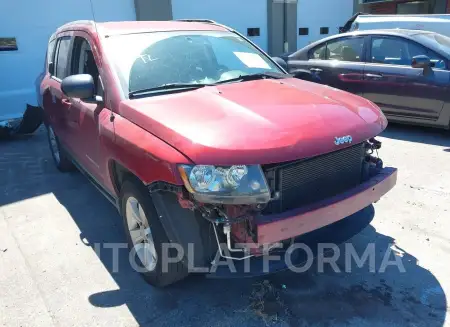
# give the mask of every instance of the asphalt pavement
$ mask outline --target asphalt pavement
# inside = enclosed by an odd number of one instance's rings
[[[124,251],[114,263],[112,249],[105,249],[105,244],[125,242],[121,219],[111,204],[78,172],[63,174],[57,171],[52,162],[43,128],[33,135],[0,141],[0,326],[204,326],[437,326],[450,326],[448,296],[450,289],[450,132],[392,124],[382,135],[383,146],[380,153],[385,165],[399,168],[398,185],[374,206],[375,214],[371,223],[364,231],[349,241],[362,254],[369,244],[374,244],[376,251],[375,261],[345,272],[345,244],[341,245],[340,273],[328,267],[322,274],[315,265],[305,273],[284,272],[265,277],[248,279],[214,280],[195,275],[167,289],[159,290],[147,285],[130,266]],[[394,264],[382,272],[381,263],[387,250],[400,259],[406,271],[402,272]]]

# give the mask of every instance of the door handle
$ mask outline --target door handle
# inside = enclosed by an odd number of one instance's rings
[[[373,79],[382,79],[383,77],[384,76],[380,74],[376,74],[368,73],[364,75],[366,76],[365,77]]]
[[[62,99],[61,101],[64,106],[66,107],[70,107],[72,104],[70,100],[68,99]]]
[[[310,68],[311,73],[312,72],[314,72],[318,73],[324,71],[322,69],[318,68]]]

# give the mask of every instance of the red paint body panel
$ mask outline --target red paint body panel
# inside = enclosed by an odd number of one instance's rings
[[[104,106],[75,100],[70,111],[61,104],[62,99],[67,99],[60,89],[60,83],[46,71],[40,89],[47,121],[52,124],[61,142],[99,183],[113,196],[118,196],[111,169],[111,162],[118,162],[137,176],[145,183],[163,181],[178,185],[183,184],[176,168],[176,164],[262,164],[280,162],[313,156],[337,150],[349,144],[335,146],[333,137],[351,135],[355,144],[379,134],[386,126],[386,119],[379,109],[369,101],[354,95],[325,86],[289,78],[282,80],[261,80],[207,87],[197,90],[167,95],[161,95],[134,100],[126,100],[121,89],[116,72],[102,43],[104,38],[109,35],[141,32],[195,30],[226,31],[225,27],[204,23],[173,22],[124,22],[98,23],[96,27],[90,23],[76,22],[59,28],[55,34],[55,38],[65,35],[85,37],[90,44],[104,88]]]
[[[357,96],[335,89],[316,84],[295,79],[283,80],[261,80],[208,87],[188,92],[124,101],[120,107],[120,114],[175,147],[197,164],[263,164],[280,162],[309,157],[334,151],[347,145],[335,146],[333,137],[351,135],[354,143],[361,142],[380,133],[388,125],[384,115],[369,101]]]
[[[150,183],[154,181],[163,181],[174,184],[182,185],[183,183],[176,168],[176,163],[188,164],[192,163],[178,151],[160,139],[120,116],[116,115],[114,120],[115,132],[115,141],[108,150],[109,160],[114,160],[131,171],[145,183]]]
[[[397,178],[397,169],[393,168],[385,168],[382,172],[368,181],[349,191],[315,205],[314,208],[301,208],[289,211],[279,215],[266,216],[259,222],[257,227],[258,243],[260,244],[277,242],[307,233],[338,221],[353,214],[366,207],[378,200],[395,186]]]

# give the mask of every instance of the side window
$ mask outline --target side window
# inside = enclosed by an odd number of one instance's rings
[[[352,38],[348,38],[331,41],[327,43],[327,52],[326,50],[328,60],[333,60],[355,62],[360,62],[361,60],[364,43],[364,37],[354,37]]]
[[[309,55],[309,59],[324,60],[326,59],[326,44],[322,44],[324,45],[320,45],[312,50]]]
[[[411,66],[411,58],[408,53],[408,44],[405,40],[398,38],[376,37],[372,38],[371,51],[371,62],[376,63],[388,64],[399,65],[404,65]]]
[[[70,41],[71,41],[70,37],[63,37],[59,39],[58,44],[57,54],[56,55],[55,76],[61,80],[67,76],[67,67],[69,59]]]
[[[54,73],[54,66],[52,67],[50,67],[50,63],[53,63],[54,57],[54,53],[56,42],[56,40],[51,40],[48,45],[48,48],[46,58],[46,64],[50,74],[53,75]]]
[[[91,47],[86,39],[77,36],[75,37],[73,50],[72,57],[71,74],[88,74],[92,76],[95,84],[95,93],[98,95],[102,95],[102,87],[99,88],[99,71],[95,61],[93,53]]]
[[[357,62],[361,61],[363,47],[364,45],[364,38],[360,37],[355,37],[353,38],[348,38],[335,40],[327,42],[327,44],[321,45],[313,49],[309,56],[309,59],[332,60],[344,61]]]
[[[428,56],[436,69],[446,69],[446,66],[445,59],[440,56],[433,51],[425,47],[413,42],[408,42],[408,53],[411,59],[410,63],[412,62],[412,58],[418,55],[424,55]]]
[[[372,62],[377,63],[410,66],[414,56],[423,55],[429,56],[436,69],[446,69],[445,60],[434,52],[414,42],[398,38],[385,38],[379,37],[372,39],[372,50],[371,52]]]

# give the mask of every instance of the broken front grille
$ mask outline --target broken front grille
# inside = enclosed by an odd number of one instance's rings
[[[278,164],[264,165],[263,170],[273,194],[279,193],[277,199],[270,202],[264,210],[263,214],[272,214],[279,213],[306,205],[331,197],[348,190],[360,184],[361,180],[362,167],[364,156],[364,145],[362,143],[338,151],[306,159]]]

